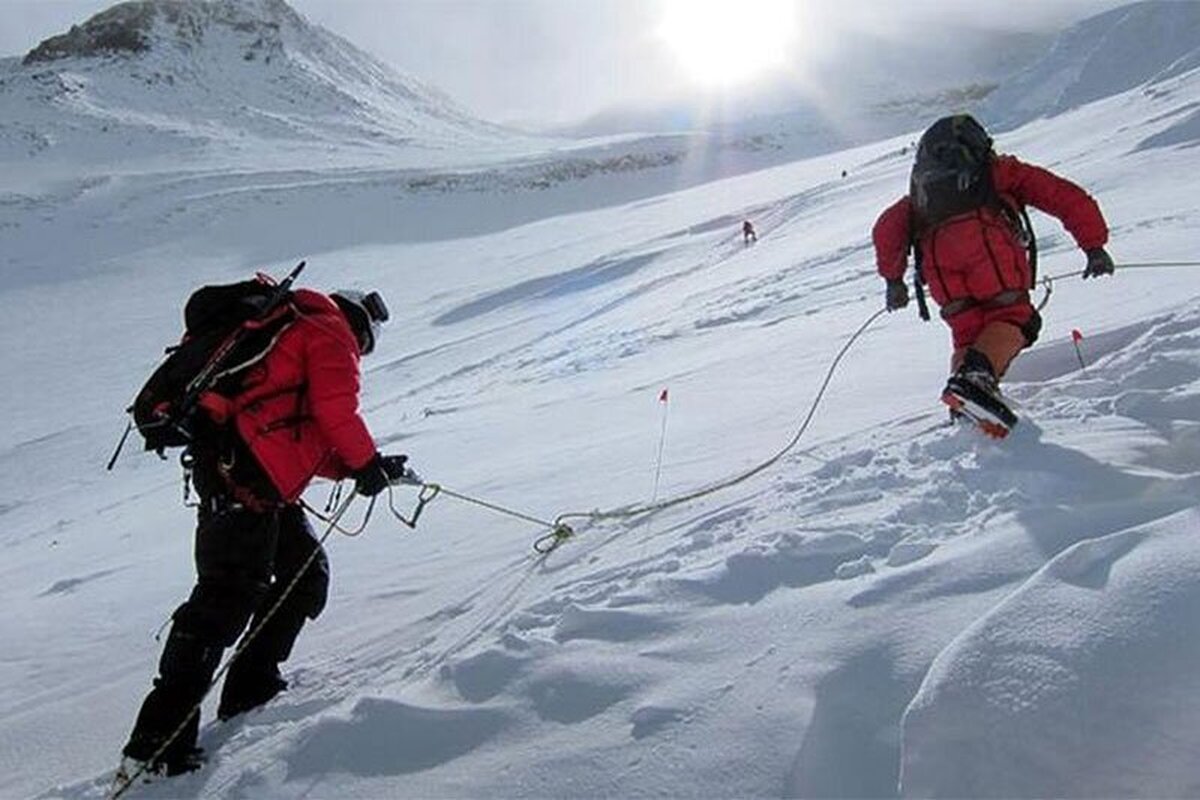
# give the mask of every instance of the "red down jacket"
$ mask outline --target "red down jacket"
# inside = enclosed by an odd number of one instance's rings
[[[298,317],[282,333],[262,361],[248,372],[242,393],[231,400],[208,393],[200,402],[219,423],[231,419],[241,437],[286,502],[294,502],[315,476],[339,479],[368,463],[376,452],[374,441],[358,411],[359,375],[359,353],[355,337],[340,310],[330,298],[308,289],[295,290],[292,303]]]
[[[995,208],[983,207],[946,221],[921,234],[922,270],[932,296],[939,305],[963,298],[986,300],[1008,290],[1030,289],[1031,276],[1026,249],[1018,242],[1011,226]],[[1000,156],[993,161],[992,176],[997,193],[1006,201],[1019,207],[1029,205],[1058,218],[1082,250],[1106,245],[1109,231],[1096,202],[1085,190],[1043,168],[1027,164],[1011,156]],[[907,195],[884,211],[872,229],[879,273],[886,279],[901,279],[906,269],[912,219],[911,203]]]

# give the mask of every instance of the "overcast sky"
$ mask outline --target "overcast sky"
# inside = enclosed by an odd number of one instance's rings
[[[695,76],[664,41],[662,26],[668,3],[680,0],[290,0],[298,11],[394,66],[444,90],[477,114],[496,121],[541,124],[572,121],[623,103],[645,104],[695,88]],[[1006,0],[994,4],[972,0],[794,0],[797,33],[787,42],[789,69],[801,69],[833,56],[838,46],[864,34],[916,40],[935,39],[954,26],[986,26],[1009,30],[1049,30],[1120,4],[1123,0]],[[111,0],[0,0],[0,55],[23,54],[39,41],[114,4]],[[787,0],[687,0],[738,9],[738,21],[725,27],[765,42],[772,29],[753,5],[774,6]]]

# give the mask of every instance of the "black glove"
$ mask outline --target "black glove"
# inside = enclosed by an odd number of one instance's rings
[[[1115,265],[1112,258],[1102,246],[1085,251],[1087,256],[1087,264],[1082,276],[1085,279],[1102,275],[1112,275],[1115,269]]]
[[[909,302],[909,291],[905,282],[901,279],[888,279],[886,287],[886,307],[888,311],[898,310],[907,306]]]
[[[390,483],[394,484],[399,482],[406,478],[410,471],[406,468],[406,463],[408,459],[407,455],[391,455],[382,457],[382,467],[387,476]]]
[[[356,491],[364,496],[372,497],[383,491],[390,484],[390,476],[386,470],[384,458],[377,452],[372,460],[362,467],[352,473],[356,483]]]

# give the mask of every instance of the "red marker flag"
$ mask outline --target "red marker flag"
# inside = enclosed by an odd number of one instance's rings
[[[662,418],[660,436],[658,446],[655,471],[654,486],[651,499],[652,503],[656,501],[658,492],[661,473],[663,452],[664,448],[668,414],[669,410],[668,399],[668,388],[663,388],[659,396],[659,401],[662,408]]]
[[[1086,372],[1086,366],[1079,343],[1083,338],[1082,332],[1078,329],[1072,329],[1072,338],[1074,347],[1081,369]]]

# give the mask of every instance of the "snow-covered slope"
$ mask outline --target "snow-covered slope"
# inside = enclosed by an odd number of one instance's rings
[[[361,243],[423,241],[493,231],[551,214],[617,204],[781,162],[795,152],[754,136],[665,135],[577,141],[526,136],[473,119],[438,92],[394,72],[343,40],[306,21],[282,0],[138,0],[117,5],[32,49],[24,59],[0,59],[0,264],[10,285],[51,282],[126,267],[133,253],[168,264],[186,260],[198,247],[237,252],[242,265]],[[334,225],[328,213],[332,203],[343,209]]]
[[[922,797],[1097,797],[1193,797],[1200,788],[1193,748],[1200,733],[1200,680],[1194,667],[1200,655],[1200,569],[1195,538],[1200,529],[1200,508],[1193,508],[1146,524],[1082,540],[1055,557],[995,609],[976,622],[938,657],[904,717],[902,784],[907,795]],[[1188,350],[1194,353],[1196,327],[1190,323]]]
[[[172,164],[217,158],[226,162],[247,151],[272,163],[271,147],[311,155],[345,150],[361,158],[380,151],[413,148],[423,151],[496,145],[514,136],[472,117],[439,92],[399,74],[323,28],[310,24],[282,0],[132,0],[112,7],[62,35],[44,41],[21,59],[7,59],[0,66],[0,163],[31,155],[42,161],[146,161],[155,156],[170,156]]]
[[[1114,9],[1081,22],[1060,34],[1046,54],[993,92],[981,110],[982,117],[995,125],[1011,128],[1040,116],[1051,116],[1145,84],[1152,86],[1200,66],[1200,3],[1171,0],[1148,0]]]
[[[1186,543],[1197,534],[1200,477],[1200,282],[1197,270],[1123,268],[1112,280],[1056,282],[1040,343],[1014,367],[1008,389],[1025,419],[1003,444],[948,426],[937,398],[948,360],[946,331],[906,313],[883,316],[851,345],[799,445],[766,472],[726,490],[640,519],[576,522],[578,535],[543,560],[529,549],[544,527],[441,495],[411,532],[378,507],[362,537],[329,539],[335,585],[328,609],[304,633],[285,671],[292,687],[260,712],[201,730],[213,760],[202,772],[136,791],[140,797],[823,796],[959,795],[1194,794],[1194,607],[1200,581]],[[139,184],[131,175],[80,188],[78,201],[6,202],[0,233],[10,273],[45,277],[0,284],[0,364],[11,386],[0,402],[0,796],[100,798],[159,655],[154,632],[191,586],[191,510],[182,507],[176,466],[128,451],[112,473],[103,472],[130,396],[179,330],[179,304],[195,284],[240,278],[252,264],[280,271],[307,254],[310,285],[379,287],[395,313],[366,369],[364,411],[384,450],[408,452],[421,474],[452,489],[546,521],[565,511],[618,509],[654,494],[658,446],[667,414],[659,499],[709,485],[764,461],[796,432],[840,348],[882,303],[868,238],[874,216],[906,187],[907,136],[681,191],[650,192],[645,172],[613,170],[549,188],[504,182],[535,164],[408,194],[389,188],[393,175],[312,163],[303,173],[222,171]],[[998,146],[1066,174],[1093,190],[1109,217],[1117,263],[1194,260],[1200,217],[1189,148],[1149,146],[1200,101],[1200,71],[1172,77],[1169,92],[1131,90],[999,136]],[[1081,268],[1083,259],[1054,221],[1036,217],[1046,276]],[[744,248],[737,227],[749,217],[761,240]],[[314,487],[308,501],[323,507],[329,487]],[[386,236],[394,225],[437,234]],[[394,500],[407,513],[416,499],[405,489]],[[1082,330],[1080,369],[1070,331]]]

